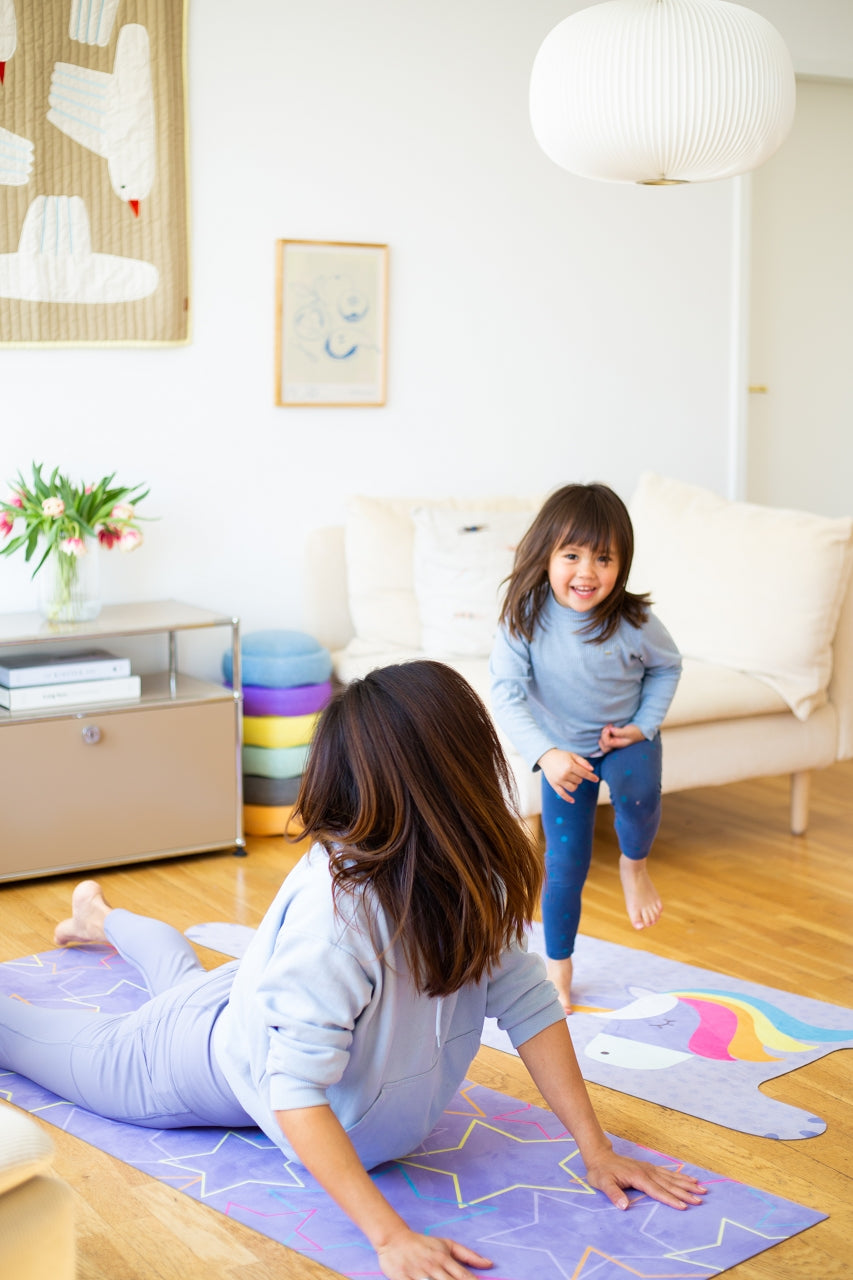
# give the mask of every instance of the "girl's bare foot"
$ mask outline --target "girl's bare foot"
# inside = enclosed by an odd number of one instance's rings
[[[620,854],[620,877],[625,898],[628,916],[636,930],[653,926],[662,915],[663,905],[647,871],[647,859],[633,860]]]
[[[573,972],[573,963],[571,957],[564,959],[557,959],[547,958],[547,975],[556,988],[559,999],[567,1015],[572,1012],[571,993],[571,987]]]
[[[104,921],[107,915],[112,909],[106,902],[103,896],[100,884],[93,880],[86,880],[77,885],[72,894],[71,902],[72,916],[56,926],[54,941],[58,945],[69,945],[79,942],[105,942]]]

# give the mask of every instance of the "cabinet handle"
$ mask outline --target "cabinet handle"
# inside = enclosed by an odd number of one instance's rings
[[[95,745],[101,740],[101,729],[96,725],[90,725],[83,728],[82,733],[83,742],[88,745]]]

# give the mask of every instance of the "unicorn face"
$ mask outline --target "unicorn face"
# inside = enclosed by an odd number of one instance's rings
[[[835,1031],[803,1023],[766,1001],[721,990],[658,992],[630,986],[631,1002],[615,1010],[587,1009],[594,1017],[607,1020],[607,1029],[593,1037],[583,1050],[585,1056],[606,1065],[633,1070],[660,1070],[694,1057],[730,1062],[770,1063],[782,1060],[781,1055],[806,1052],[824,1040],[839,1040],[849,1035],[849,1031]]]
[[[662,1045],[655,1045],[605,1033],[599,1033],[585,1046],[584,1055],[606,1065],[633,1070],[655,1070],[666,1069],[691,1058],[691,1054],[668,1048]]]

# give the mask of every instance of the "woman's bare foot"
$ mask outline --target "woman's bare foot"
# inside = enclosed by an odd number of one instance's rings
[[[547,959],[547,975],[556,988],[559,999],[567,1015],[572,1012],[571,993],[571,987],[573,972],[573,963],[571,957],[564,959]]]
[[[662,913],[663,905],[647,871],[647,859],[633,860],[620,854],[619,870],[629,918],[636,930],[653,926],[659,919]]]
[[[93,880],[86,880],[77,885],[72,894],[71,902],[72,916],[56,926],[54,941],[58,945],[69,945],[80,942],[105,942],[104,921],[107,915],[112,909],[106,902],[103,896],[100,884]]]

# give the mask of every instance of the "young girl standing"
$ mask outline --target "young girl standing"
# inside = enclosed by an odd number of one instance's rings
[[[647,859],[660,822],[661,754],[659,730],[682,672],[680,656],[670,635],[650,610],[648,596],[631,593],[626,587],[633,556],[633,530],[626,506],[607,485],[565,485],[549,497],[518,545],[491,660],[492,707],[496,720],[528,764],[542,772],[542,822],[546,845],[546,874],[542,910],[549,973],[567,1013],[571,1011],[572,956],[580,917],[582,889],[589,870],[600,778],[608,782],[620,851],[620,872],[629,918],[637,930],[655,924],[663,908],[647,870]]]
[[[316,731],[296,810],[314,844],[285,880],[242,960],[205,972],[184,936],[166,924],[109,905],[96,881],[83,881],[72,895],[72,916],[56,929],[57,943],[109,941],[142,971],[152,998],[138,1010],[123,1014],[47,1010],[0,996],[0,1064],[99,1114],[148,1127],[258,1125],[289,1159],[301,1162],[368,1237],[389,1280],[463,1280],[489,1260],[461,1242],[414,1233],[386,1200],[366,1169],[410,1153],[428,1136],[456,1091],[479,1047],[484,1018],[492,1015],[506,1031],[549,1105],[571,1133],[585,1164],[588,1183],[625,1209],[630,1186],[678,1209],[699,1203],[704,1188],[691,1176],[618,1155],[598,1123],[577,1064],[563,1013],[540,959],[524,950],[523,937],[542,883],[535,849],[505,801],[510,776],[489,715],[466,681],[441,663],[415,662],[379,670],[348,686],[325,710]]]

